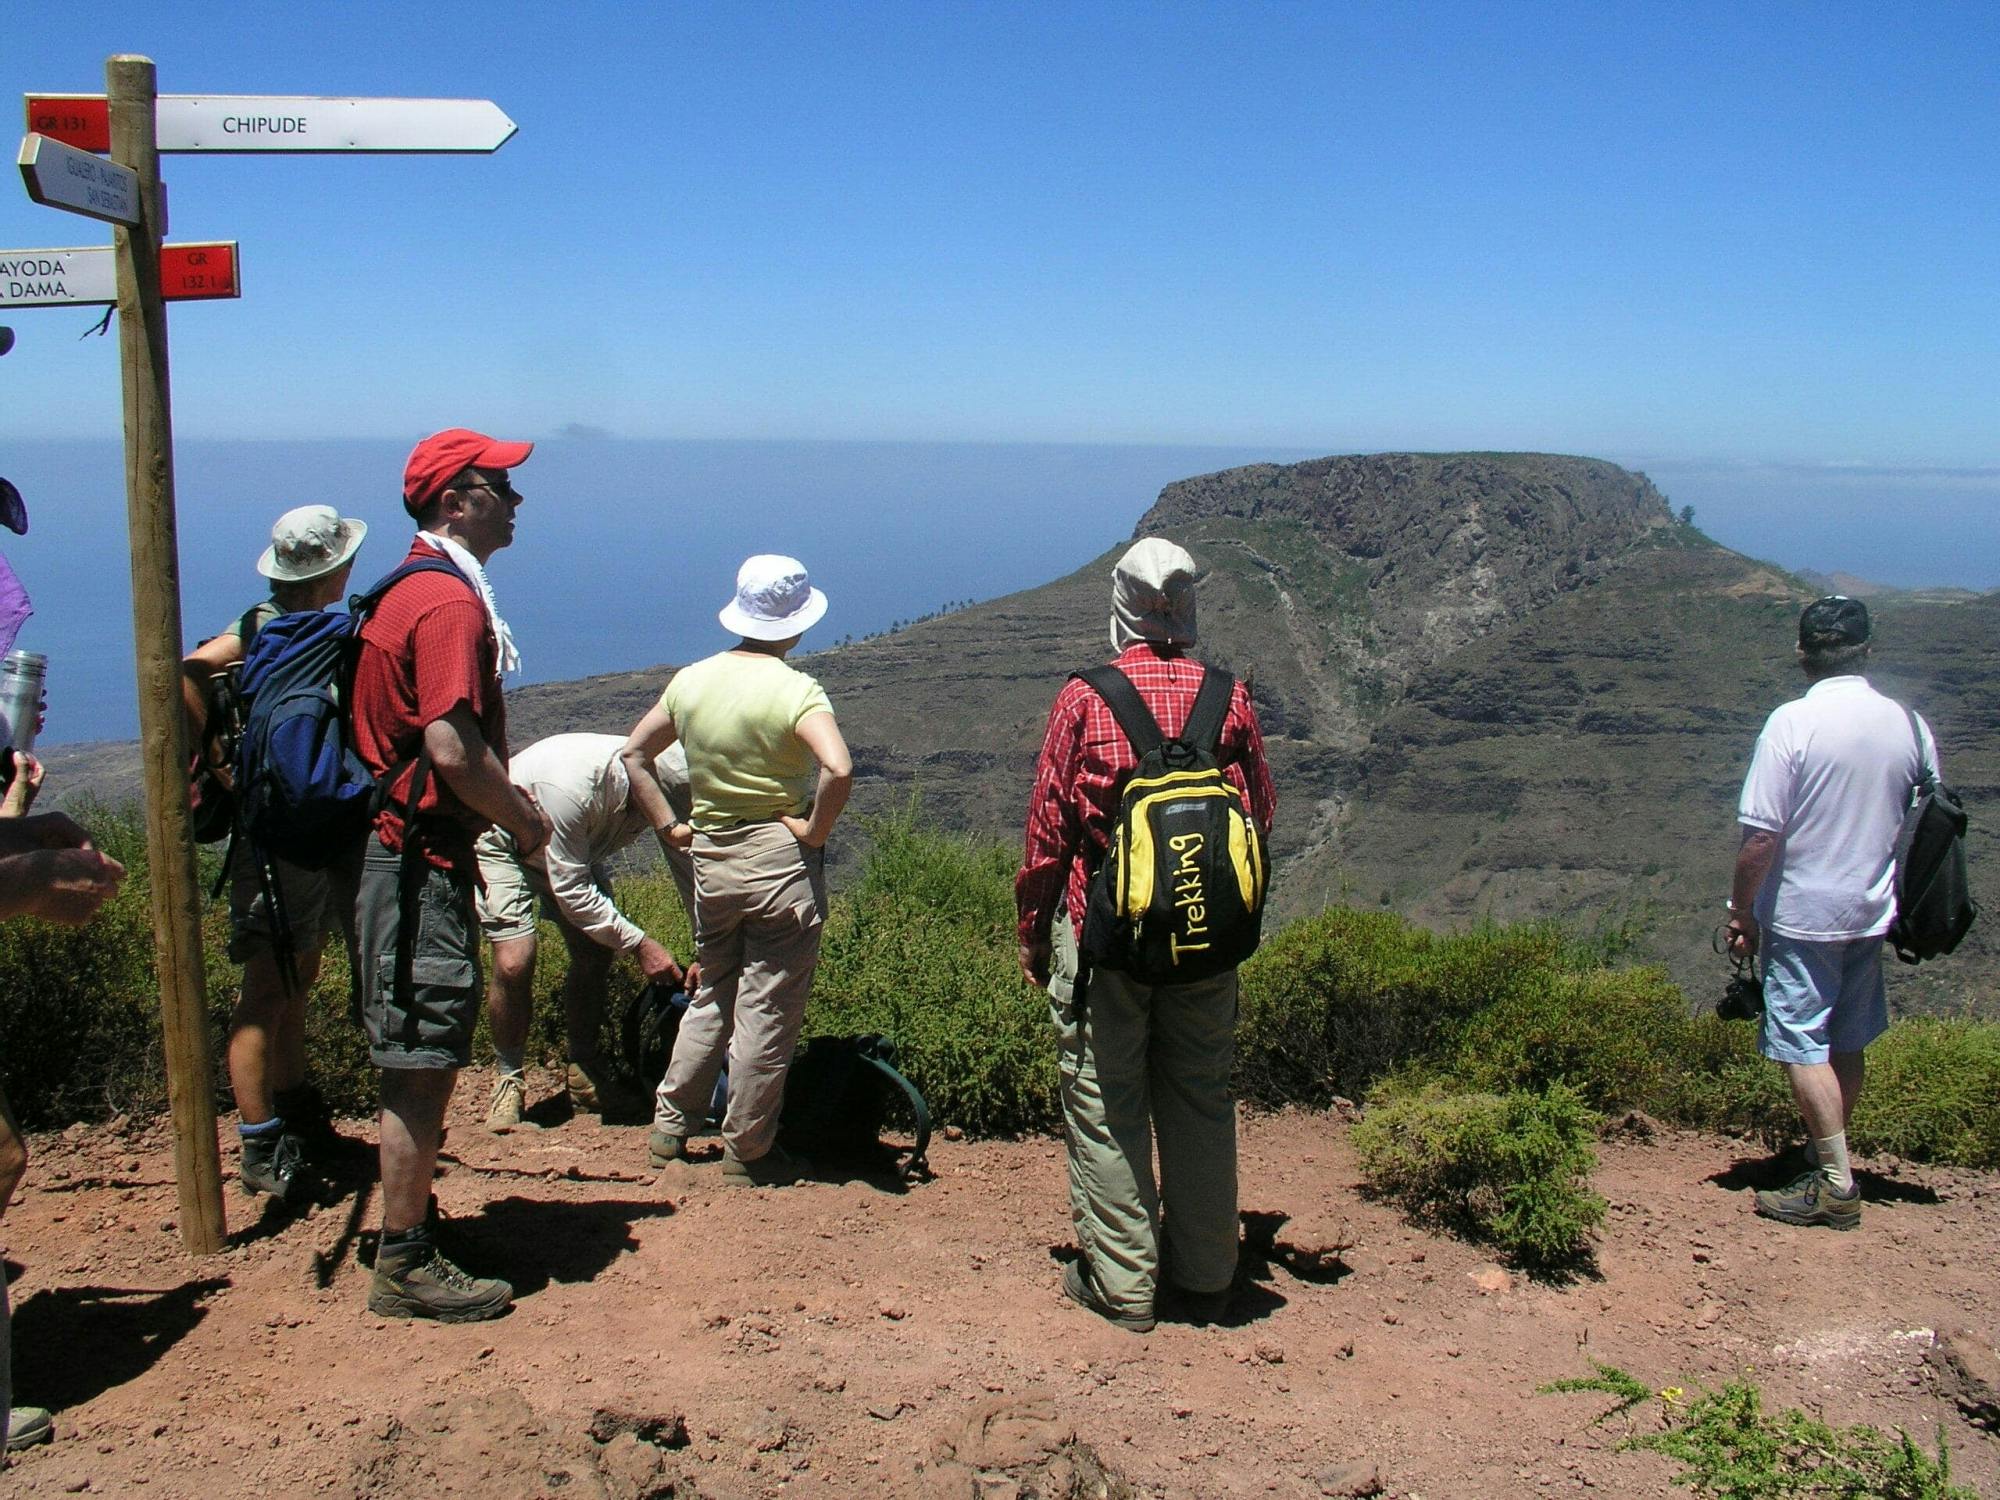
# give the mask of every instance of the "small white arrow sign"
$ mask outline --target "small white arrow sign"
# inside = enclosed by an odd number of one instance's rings
[[[113,223],[136,226],[140,217],[137,173],[131,169],[40,135],[31,133],[25,137],[17,160],[29,195],[35,202]]]
[[[516,132],[516,124],[490,100],[161,94],[155,112],[157,147],[163,153],[492,153]],[[25,99],[29,127],[88,150],[109,150],[108,111],[105,96],[29,94]]]

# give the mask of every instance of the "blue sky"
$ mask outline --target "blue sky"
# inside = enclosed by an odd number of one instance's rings
[[[94,4],[11,29],[0,63],[0,96],[100,89],[105,55],[131,49],[156,58],[163,91],[490,96],[519,122],[517,138],[488,158],[167,158],[173,237],[240,239],[245,298],[176,310],[172,322],[177,430],[198,437],[408,437],[454,421],[534,435],[576,424],[630,437],[1209,443],[1315,449],[1540,448],[1646,461],[2000,467],[2000,168],[2000,11],[1974,6],[519,4],[476,4]],[[117,435],[114,340],[78,342],[85,312],[6,315],[22,341],[0,367],[0,439]],[[100,225],[41,208],[0,190],[0,247],[101,242]]]

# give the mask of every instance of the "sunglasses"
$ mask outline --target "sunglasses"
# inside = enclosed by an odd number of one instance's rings
[[[524,497],[507,479],[496,481],[481,480],[456,486],[459,490],[483,489],[513,503],[520,503]]]

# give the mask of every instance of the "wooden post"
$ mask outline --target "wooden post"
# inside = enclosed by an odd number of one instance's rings
[[[113,159],[139,174],[140,224],[116,229],[115,249],[137,682],[152,904],[182,1237],[188,1252],[206,1256],[222,1250],[226,1229],[222,1206],[196,872],[186,779],[188,759],[181,693],[181,626],[165,308],[160,289],[159,245],[166,231],[156,132],[156,68],[148,58],[119,54],[105,64]]]

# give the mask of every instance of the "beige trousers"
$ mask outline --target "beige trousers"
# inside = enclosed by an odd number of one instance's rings
[[[1050,1006],[1057,1032],[1071,1202],[1077,1237],[1097,1289],[1123,1312],[1152,1313],[1165,1245],[1169,1281],[1185,1290],[1202,1294],[1227,1289],[1235,1275],[1238,1235],[1235,1111],[1230,1089],[1238,989],[1236,971],[1194,984],[1150,987],[1104,969],[1091,973],[1080,1018],[1073,1003],[1077,963],[1076,939],[1066,915],[1054,922]],[[1156,1139],[1159,1161],[1157,1186],[1153,1159]]]
[[[726,1058],[729,1069],[728,1105],[721,1132],[729,1154],[746,1162],[766,1155],[775,1143],[786,1075],[795,1049],[817,961],[826,908],[823,851],[802,846],[780,822],[752,824],[714,834],[696,832],[693,850],[696,943],[700,985],[681,1022],[670,1063],[656,1094],[656,1127],[685,1138],[704,1121],[718,1074]]]

